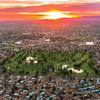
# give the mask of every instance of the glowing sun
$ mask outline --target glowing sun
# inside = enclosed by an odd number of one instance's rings
[[[67,17],[68,18],[72,17],[68,15],[61,12],[56,11],[52,11],[50,12],[45,13],[46,17],[45,15],[44,19],[53,19],[66,18]]]

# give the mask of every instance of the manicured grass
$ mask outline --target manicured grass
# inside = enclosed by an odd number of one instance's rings
[[[7,69],[7,73],[11,73],[11,72],[15,74],[19,74],[28,72],[30,74],[35,74],[37,70],[38,70],[41,75],[44,69],[46,69],[46,73],[49,74],[48,69],[52,69],[62,71],[61,68],[62,65],[68,65],[67,69],[65,70],[67,71],[68,68],[82,69],[85,72],[78,74],[73,72],[73,75],[84,76],[85,76],[87,72],[88,74],[88,76],[95,76],[96,74],[94,70],[94,65],[97,69],[97,67],[93,58],[92,54],[88,52],[83,51],[83,52],[74,51],[69,52],[61,51],[20,51],[20,52],[16,54],[9,59],[3,62],[2,66],[9,67],[11,68],[8,71]],[[32,63],[27,63],[26,60],[27,57],[34,57],[38,62],[37,64],[33,63],[33,61],[30,62]],[[92,61],[92,65],[91,63]],[[75,66],[76,65],[78,66]]]

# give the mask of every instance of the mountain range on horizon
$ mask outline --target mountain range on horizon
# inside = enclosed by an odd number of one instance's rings
[[[82,17],[77,17],[77,18],[75,18],[73,17],[73,18],[59,18],[59,19],[28,19],[28,20],[36,20],[36,21],[58,21],[59,20],[59,21],[67,20],[67,21],[69,20],[69,21],[74,20],[75,21],[75,20],[88,20],[89,21],[89,20],[93,20],[96,21],[96,20],[100,20],[100,16],[82,16]],[[0,20],[0,21],[6,21],[6,20]],[[18,19],[18,20],[22,20],[22,19]],[[17,19],[16,19],[17,22]],[[12,20],[14,20],[12,19]],[[25,19],[24,19],[25,20]],[[7,20],[8,21],[8,20]],[[10,21],[11,21],[11,20]]]

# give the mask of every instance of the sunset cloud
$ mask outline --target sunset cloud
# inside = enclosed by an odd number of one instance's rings
[[[77,17],[84,16],[100,16],[100,0],[0,0],[0,19],[19,19],[23,19],[24,16],[24,19],[28,19],[32,18],[30,19],[46,18],[46,13],[48,13],[53,10],[55,10],[61,13],[61,15],[58,15],[64,17],[64,16],[68,17],[67,16]],[[9,18],[8,17],[9,15]]]
[[[100,2],[100,0],[0,0],[0,8],[7,8],[16,7],[20,7],[31,6],[42,5],[55,4],[74,4],[87,3],[93,3]]]

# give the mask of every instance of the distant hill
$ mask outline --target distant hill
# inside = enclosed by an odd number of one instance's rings
[[[54,19],[40,19],[26,20],[13,20],[9,21],[11,20],[7,21],[6,20],[4,21],[0,21],[0,22],[4,23],[5,22],[10,22],[8,23],[13,22],[19,23],[20,21],[20,23],[23,22],[24,23],[25,21],[25,23],[29,21],[30,22],[35,23],[33,24],[38,24],[51,25],[60,25],[72,23],[77,22],[100,22],[100,16],[82,16],[84,17],[72,18],[68,18]]]
[[[54,19],[55,20],[49,19],[44,19],[40,20],[42,19],[38,20],[35,20],[36,23],[45,24],[47,25],[52,24],[50,25],[56,24],[60,24],[58,25],[62,24],[60,25],[67,23],[71,23],[79,21],[80,22],[85,22],[83,21],[88,22],[93,22],[98,21],[99,23],[100,19],[100,16],[83,16],[85,17],[72,18],[68,18]]]
[[[81,18],[91,18],[96,19],[96,18],[100,19],[100,16],[86,16],[82,17],[78,17]]]
[[[100,21],[100,16],[83,16],[85,17],[80,17],[74,20],[76,20],[79,21],[77,20],[82,21]]]

